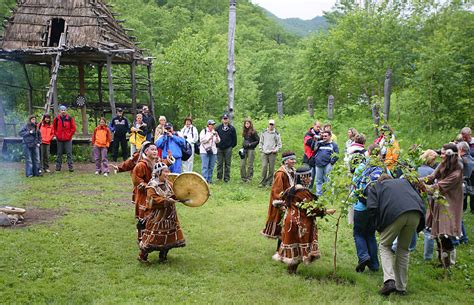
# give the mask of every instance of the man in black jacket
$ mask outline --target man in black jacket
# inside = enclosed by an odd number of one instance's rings
[[[147,129],[146,140],[149,141],[153,142],[153,134],[155,130],[156,126],[156,122],[154,117],[152,113],[150,113],[148,106],[143,106],[142,108],[143,122],[147,125]]]
[[[222,117],[222,123],[216,129],[217,132],[220,138],[220,142],[217,145],[217,177],[218,181],[222,180],[224,175],[224,182],[228,182],[230,179],[230,174],[232,154],[232,148],[236,146],[237,140],[236,131],[234,127],[230,124],[228,115],[224,114]],[[225,168],[223,171],[224,165],[225,162]]]
[[[124,161],[128,158],[128,152],[126,135],[130,130],[130,126],[127,118],[123,116],[123,108],[117,108],[117,116],[112,119],[109,125],[110,129],[113,133],[113,137],[112,150],[113,161],[116,162],[118,157],[119,144],[121,147],[122,153],[122,157]]]
[[[383,174],[375,184],[368,189],[367,207],[370,219],[380,233],[380,253],[384,277],[384,284],[379,293],[387,296],[393,292],[401,294],[406,294],[406,290],[408,275],[409,252],[408,248],[414,233],[421,231],[424,227],[424,219],[425,210],[423,201],[418,192],[409,181],[402,179],[392,179],[388,174]],[[398,236],[398,242],[395,261],[391,251],[392,243]]]

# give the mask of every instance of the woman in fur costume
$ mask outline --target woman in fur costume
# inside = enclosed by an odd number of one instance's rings
[[[170,248],[185,247],[185,241],[178,218],[175,204],[177,201],[172,188],[172,183],[167,179],[170,171],[167,165],[161,162],[155,164],[153,171],[153,178],[146,187],[147,195],[146,203],[147,215],[145,220],[146,224],[140,244],[141,251],[138,258],[140,262],[148,263],[148,254],[153,251],[159,251],[159,262],[163,262],[167,260],[167,254]]]
[[[300,207],[301,203],[317,200],[317,196],[309,191],[308,186],[311,179],[311,168],[300,167],[296,172],[298,184],[287,189],[281,196],[284,203],[283,205],[286,210],[283,220],[283,228],[281,234],[282,242],[277,253],[273,257],[274,260],[280,261],[288,265],[288,273],[292,274],[296,273],[297,268],[300,263],[309,264],[320,257],[318,238],[318,231],[316,221],[317,216],[323,217],[328,214],[334,214],[336,210],[332,209],[317,208],[310,211]]]

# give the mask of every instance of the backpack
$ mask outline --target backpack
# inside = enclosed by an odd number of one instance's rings
[[[194,152],[197,153],[195,152],[199,153],[200,148],[200,145],[199,132],[198,135],[198,139],[196,143],[194,143]],[[192,131],[193,139],[194,137],[194,131],[195,127],[193,125]]]
[[[183,147],[181,148],[182,152],[182,161],[186,161],[189,160],[192,155],[192,148],[190,143],[185,140],[184,143]]]
[[[362,194],[358,198],[359,201],[365,205],[367,204],[367,199],[369,186],[370,186],[377,181],[378,177],[380,177],[384,172],[382,168],[378,167],[368,167],[370,168],[366,168],[356,181],[355,184],[356,185],[356,189],[362,190]]]

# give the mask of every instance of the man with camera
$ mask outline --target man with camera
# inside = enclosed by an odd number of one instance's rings
[[[332,165],[334,165],[338,158],[337,153],[338,155],[339,151],[337,144],[331,140],[331,131],[323,131],[321,134],[321,140],[316,142],[315,149],[316,154],[314,158],[315,163],[316,191],[317,196],[322,196],[322,184],[328,181],[328,176],[332,168]]]
[[[208,183],[212,183],[212,179],[213,171],[216,161],[217,157],[217,149],[216,144],[220,142],[220,138],[218,134],[214,129],[215,121],[211,119],[207,121],[207,127],[203,129],[200,133],[200,153],[202,164],[202,175]]]
[[[161,149],[162,153],[161,158],[165,160],[168,156],[168,151],[170,151],[172,156],[175,158],[175,163],[170,166],[169,168],[172,173],[176,173],[180,174],[182,171],[182,149],[185,143],[185,139],[181,137],[178,133],[174,131],[172,123],[166,123],[164,127],[165,131],[164,134],[159,137],[155,144],[157,148]]]

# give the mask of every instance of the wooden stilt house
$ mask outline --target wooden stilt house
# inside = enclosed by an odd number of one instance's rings
[[[87,134],[87,109],[101,107],[115,115],[116,104],[114,98],[114,91],[112,71],[112,65],[130,65],[130,90],[131,110],[134,115],[137,110],[137,80],[136,71],[137,65],[143,65],[147,67],[146,74],[147,86],[146,90],[149,97],[149,108],[154,113],[154,105],[151,78],[152,61],[150,57],[145,57],[142,50],[138,48],[133,36],[129,36],[130,29],[126,29],[121,25],[125,20],[118,20],[103,0],[18,0],[16,6],[4,23],[5,30],[0,42],[0,59],[17,62],[22,64],[29,88],[28,109],[31,114],[33,106],[33,89],[28,73],[28,65],[37,65],[50,67],[50,79],[44,109],[47,114],[53,109],[56,114],[58,108],[57,91],[57,81],[61,76],[61,67],[68,66],[77,66],[79,87],[78,98],[73,104],[82,111],[83,134]],[[84,80],[84,65],[91,67],[97,67],[98,81],[98,96],[102,97],[102,69],[106,66],[108,85],[109,105],[101,105],[102,101],[84,103],[84,97],[87,89]]]

